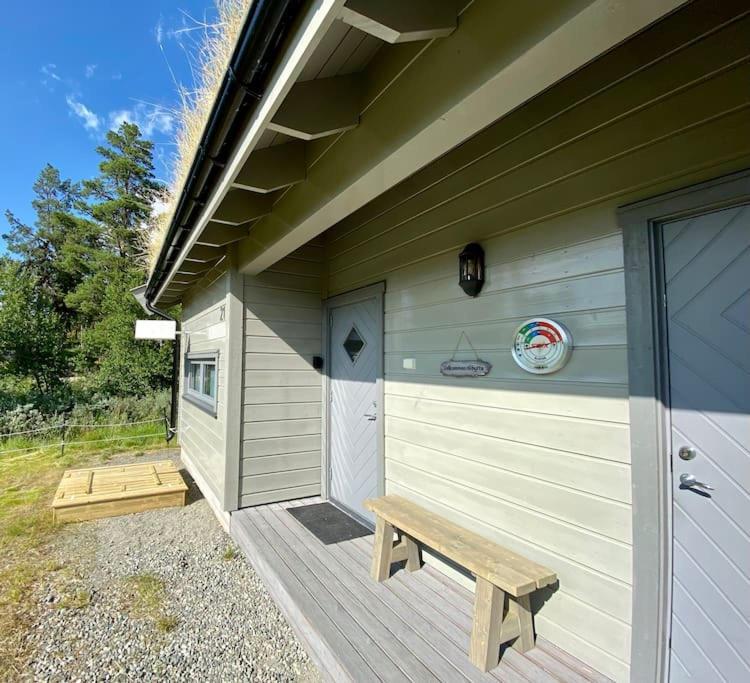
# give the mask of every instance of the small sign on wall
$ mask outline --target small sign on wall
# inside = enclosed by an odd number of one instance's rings
[[[440,370],[441,374],[445,376],[460,377],[477,377],[486,376],[490,371],[492,367],[491,363],[480,359],[470,340],[463,330],[459,337],[458,341],[451,358],[441,363]],[[462,338],[465,339],[475,355],[475,359],[471,360],[456,359],[455,357],[458,352]]]
[[[478,377],[487,375],[490,371],[492,366],[489,362],[480,360],[448,360],[441,363],[440,370],[442,375],[457,377]]]

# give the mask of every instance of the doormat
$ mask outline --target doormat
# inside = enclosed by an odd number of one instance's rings
[[[289,513],[325,545],[333,544],[373,534],[371,530],[361,524],[341,510],[327,502],[297,507],[285,508]]]

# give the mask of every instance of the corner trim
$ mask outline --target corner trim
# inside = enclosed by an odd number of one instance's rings
[[[181,452],[180,457],[190,475],[200,490],[217,519],[226,532],[229,533],[230,525],[230,517],[229,513],[223,510],[221,503],[216,496],[211,487],[203,476],[200,470],[193,461],[190,455],[186,452],[184,447],[181,447]]]
[[[645,683],[666,681],[668,677],[671,599],[672,545],[670,456],[668,452],[669,410],[664,300],[663,261],[659,237],[659,226],[666,221],[720,209],[750,200],[750,171],[744,171],[628,205],[618,210],[618,222],[623,232],[628,353],[633,535],[633,588],[631,662],[631,680]]]
[[[240,476],[243,408],[244,362],[244,276],[236,268],[236,245],[229,247],[229,266],[227,272],[226,317],[227,325],[225,370],[226,396],[226,411],[224,429],[225,470],[224,475],[223,507],[225,511],[230,512],[239,509],[240,497]]]

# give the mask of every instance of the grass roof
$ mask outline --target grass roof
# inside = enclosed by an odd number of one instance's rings
[[[216,0],[217,18],[215,23],[205,24],[190,56],[195,83],[178,87],[179,103],[177,118],[176,152],[173,158],[168,192],[164,200],[165,210],[154,217],[147,229],[145,239],[149,270],[154,267],[174,215],[176,204],[188,174],[201,139],[212,107],[245,20],[246,14],[253,0]]]

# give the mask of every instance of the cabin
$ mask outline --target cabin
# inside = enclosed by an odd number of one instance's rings
[[[750,11],[743,0],[567,0],[531,3],[488,0],[257,0],[252,4],[145,292],[148,304],[161,309],[181,303],[179,439],[184,462],[221,521],[242,547],[326,677],[333,680],[750,681],[750,361]],[[495,651],[485,673],[467,660],[475,576],[427,531],[415,539],[426,568],[414,573],[386,566],[415,547],[397,546],[381,562],[380,584],[368,576],[372,536],[324,546],[294,525],[293,509],[328,501],[368,530],[376,527],[375,504],[392,496],[552,572],[556,581],[530,593],[536,647]],[[503,618],[502,598],[481,616],[490,627]],[[379,525],[377,543],[400,526]]]

